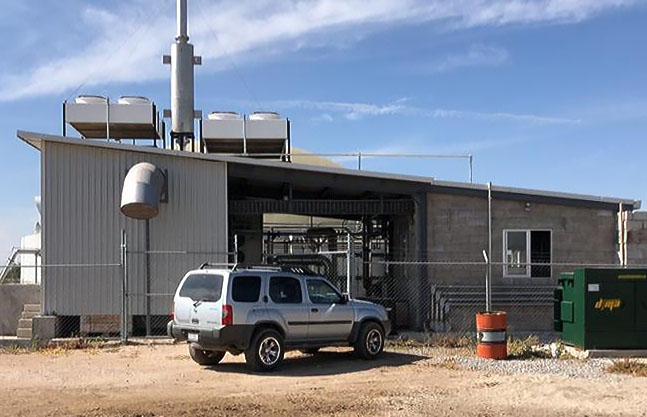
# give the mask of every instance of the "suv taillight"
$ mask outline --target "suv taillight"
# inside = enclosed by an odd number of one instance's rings
[[[221,322],[223,326],[233,325],[233,309],[231,305],[223,305],[222,308],[222,318]]]
[[[174,321],[174,307],[173,307],[170,312],[169,317],[171,321]]]

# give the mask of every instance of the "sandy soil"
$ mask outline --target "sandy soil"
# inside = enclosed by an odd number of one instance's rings
[[[108,350],[79,350],[0,355],[0,416],[51,416],[68,415],[111,416],[204,416],[220,415],[301,416],[335,415],[346,416],[407,416],[424,415],[447,416],[547,416],[647,415],[647,378],[621,377],[590,379],[569,378],[552,375],[503,375],[463,370],[436,364],[429,357],[388,351],[380,361],[370,362],[354,358],[349,350],[337,349],[327,350],[313,357],[291,352],[280,370],[271,374],[255,374],[248,371],[241,356],[226,356],[223,364],[210,368],[202,368],[191,361],[185,345],[160,345],[156,346],[137,346]]]

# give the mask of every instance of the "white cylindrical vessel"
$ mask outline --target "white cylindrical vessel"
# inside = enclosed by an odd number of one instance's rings
[[[193,45],[179,41],[171,45],[171,112],[172,124],[171,129],[173,133],[180,134],[193,134],[194,130],[194,82],[193,59]]]

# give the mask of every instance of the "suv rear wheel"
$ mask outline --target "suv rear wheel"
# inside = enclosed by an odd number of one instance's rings
[[[382,354],[384,346],[384,332],[381,326],[373,322],[367,322],[360,327],[359,335],[354,347],[357,354],[364,359],[374,359],[378,357]]]
[[[211,365],[215,365],[219,363],[224,357],[226,352],[222,351],[212,351],[197,349],[193,345],[189,345],[189,352],[191,357],[194,361],[200,365],[206,366]]]
[[[282,335],[273,329],[263,329],[256,333],[249,347],[245,352],[246,363],[253,369],[257,371],[270,371],[279,366],[283,359],[284,355],[284,347]]]

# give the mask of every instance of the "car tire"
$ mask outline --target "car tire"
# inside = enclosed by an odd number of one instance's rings
[[[310,348],[301,350],[300,349],[301,353],[309,355],[314,355],[318,353],[320,349],[320,348],[316,347],[318,348]]]
[[[279,366],[283,360],[284,356],[284,346],[283,339],[280,333],[273,329],[264,329],[257,332],[253,338],[249,347],[245,352],[245,356],[246,362],[250,368],[256,371],[268,372]]]
[[[222,351],[213,351],[197,349],[193,345],[189,345],[189,352],[191,357],[194,361],[200,365],[204,366],[215,365],[219,363],[224,357],[226,352]]]
[[[361,326],[358,337],[354,347],[356,353],[361,357],[365,359],[377,359],[383,352],[385,337],[384,336],[384,332],[381,326],[374,322],[367,322]]]

